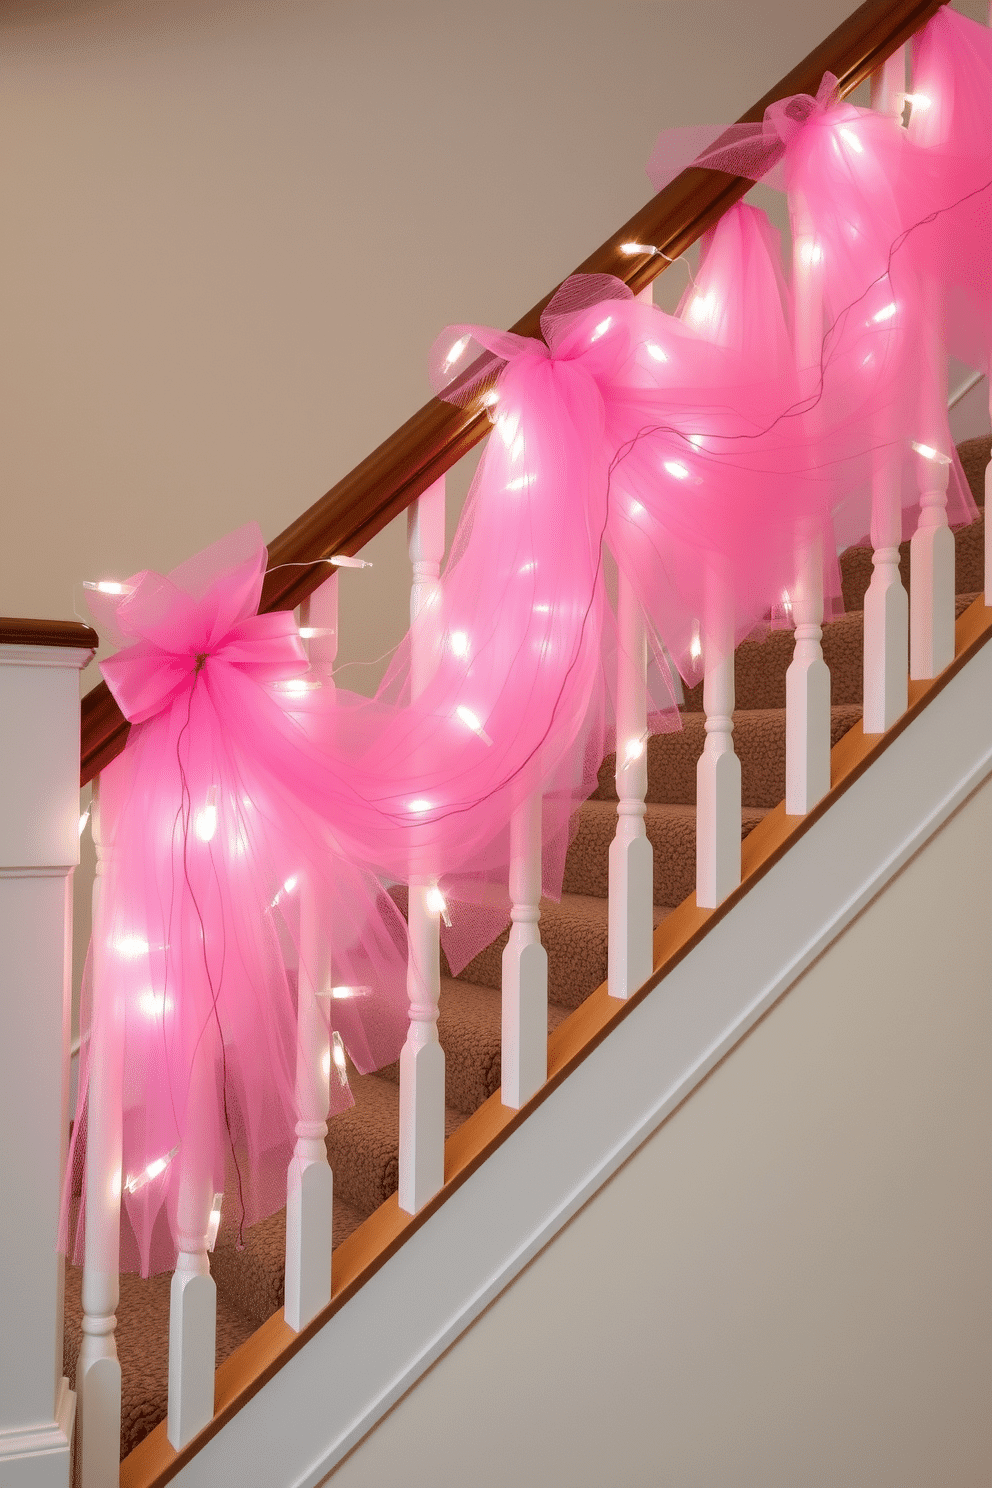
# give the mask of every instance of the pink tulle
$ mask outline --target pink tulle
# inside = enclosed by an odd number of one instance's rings
[[[182,1221],[176,1209],[184,1182],[225,1194],[224,1222],[251,1224],[285,1202],[286,1174],[297,1125],[297,974],[301,968],[321,994],[320,1004],[358,1069],[368,1071],[397,1057],[406,1029],[406,933],[397,909],[356,856],[362,822],[331,766],[295,717],[293,692],[308,666],[292,613],[256,614],[266,556],[257,527],[249,525],[164,577],[147,571],[127,582],[123,596],[94,593],[91,607],[102,631],[130,643],[101,666],[112,691],[133,725],[125,750],[101,775],[99,806],[104,863],[101,896],[86,980],[80,1090],[63,1213],[63,1241],[80,1259],[85,1195],[74,1234],[69,1234],[84,1143],[94,1049],[123,1066],[123,1266],[146,1274],[174,1265]],[[334,982],[347,997],[324,986],[325,949],[301,934],[301,914],[327,936]],[[351,1103],[346,1078],[331,1061],[332,1111]]]

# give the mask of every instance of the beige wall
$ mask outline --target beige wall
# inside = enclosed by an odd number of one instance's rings
[[[613,0],[424,0],[5,0],[0,12],[0,198],[3,202],[0,373],[0,613],[70,616],[81,580],[171,564],[248,518],[274,536],[427,398],[426,351],[447,321],[510,322],[648,198],[644,164],[660,126],[736,117],[852,8],[852,0]],[[378,545],[376,570],[345,576],[343,658],[373,658],[396,640],[407,605],[399,532]],[[681,267],[667,274],[669,303],[686,282]],[[354,668],[346,680],[367,687],[378,673]]]
[[[969,1488],[992,1483],[992,1083],[992,853],[992,783],[987,783],[805,975],[763,1021],[332,1475],[333,1488],[502,1488],[507,1483],[562,1488]]]

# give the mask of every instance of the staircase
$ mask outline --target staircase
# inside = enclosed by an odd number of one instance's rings
[[[582,807],[567,862],[562,902],[542,902],[541,934],[549,955],[549,1033],[605,981],[607,968],[607,860],[616,820],[613,758],[604,760],[596,793]],[[336,1247],[397,1190],[399,1066],[370,1075],[349,1072],[356,1106],[333,1119],[326,1145],[334,1177],[334,1242]],[[694,891],[696,766],[704,741],[701,687],[686,694],[682,732],[653,737],[649,743],[646,829],[654,850],[654,915],[656,927]],[[735,744],[743,774],[742,836],[746,836],[785,795],[785,673],[792,656],[792,632],[773,630],[745,641],[736,654]],[[439,1033],[446,1057],[446,1129],[449,1136],[498,1089],[500,1065],[500,976],[505,934],[465,967],[460,977],[443,979]],[[125,1458],[166,1415],[170,1275],[145,1280],[122,1274],[117,1339],[123,1375],[121,1454]],[[285,1211],[249,1230],[243,1252],[236,1251],[234,1227],[223,1227],[211,1263],[218,1290],[217,1365],[284,1305]],[[871,574],[871,549],[849,549],[841,563],[845,615],[824,627],[823,651],[832,676],[832,740],[834,744],[861,718],[863,599]],[[983,585],[984,519],[955,534],[957,611],[960,615]],[[66,1280],[64,1368],[72,1384],[81,1336],[80,1271],[69,1267]],[[969,440],[958,449],[977,504],[983,506],[989,438]],[[909,543],[900,550],[903,582],[909,587]]]

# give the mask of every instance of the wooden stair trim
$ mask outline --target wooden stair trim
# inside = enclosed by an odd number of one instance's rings
[[[361,1224],[333,1253],[332,1302],[298,1335],[287,1325],[281,1312],[274,1314],[217,1369],[215,1411],[212,1422],[180,1452],[167,1441],[165,1421],[161,1423],[121,1462],[120,1488],[156,1488],[169,1482],[275,1374],[362,1287],[596,1047],[681,962],[701,940],[877,760],[992,637],[992,611],[979,596],[956,621],[954,661],[934,680],[909,683],[909,708],[884,735],[865,735],[860,721],[831,750],[831,790],[806,817],[787,817],[783,802],[771,809],[742,843],[742,884],[713,910],[699,909],[692,895],[669,914],[654,934],[655,970],[650,980],[624,1003],[610,997],[604,982],[548,1036],[548,1082],[518,1112],[502,1107],[498,1089],[445,1143],[445,1184],[439,1193],[415,1216],[401,1212],[395,1194]]]
[[[0,617],[0,645],[25,647],[32,646],[95,651],[99,643],[98,635],[89,625],[76,621],[61,621],[26,618]]]

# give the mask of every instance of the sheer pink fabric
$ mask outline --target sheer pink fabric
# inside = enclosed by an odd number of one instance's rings
[[[352,796],[294,715],[294,693],[308,666],[292,613],[256,614],[266,556],[258,529],[252,525],[217,543],[166,576],[143,571],[126,582],[124,595],[93,594],[91,608],[102,633],[124,644],[101,668],[132,727],[126,748],[100,775],[100,810],[104,865],[101,906],[86,980],[80,1088],[64,1214],[64,1241],[81,1258],[83,1207],[75,1234],[68,1233],[74,1173],[83,1156],[93,1039],[119,1037],[123,1042],[124,1108],[122,1265],[146,1274],[175,1264],[179,1174],[197,1172],[225,1195],[224,1222],[251,1224],[285,1202],[287,1166],[296,1137],[296,966],[316,950],[300,939],[301,896],[331,941],[333,981],[353,995],[322,998],[324,1010],[360,1071],[394,1060],[404,1040],[407,1019],[405,926],[390,899],[361,864],[361,821]],[[352,1103],[343,1073],[332,1063],[332,1110]]]

